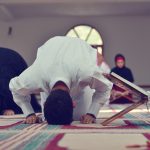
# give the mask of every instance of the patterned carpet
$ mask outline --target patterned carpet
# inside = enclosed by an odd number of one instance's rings
[[[121,118],[120,118],[113,122],[109,125],[104,127],[105,126],[100,125],[100,122],[116,113],[122,109],[127,106],[117,105],[110,105],[104,107],[100,112],[98,116],[97,123],[95,124],[81,124],[78,122],[73,122],[71,126],[48,125],[45,122],[40,124],[28,125],[22,123],[23,117],[24,116],[18,115],[12,117],[0,116],[0,150],[88,150],[113,149],[117,150],[130,149],[150,149],[150,148],[146,143],[150,138],[150,115],[145,106],[143,106],[135,110]]]

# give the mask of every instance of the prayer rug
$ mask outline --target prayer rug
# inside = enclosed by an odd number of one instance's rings
[[[107,126],[103,126],[99,123],[105,119],[113,115],[122,109],[127,106],[119,105],[108,105],[103,108],[100,112],[97,120],[95,124],[80,124],[80,122],[73,122],[72,125],[68,126],[52,125],[48,125],[44,122],[40,124],[34,124],[30,125],[21,123],[24,117],[21,115],[11,116],[13,117],[7,116],[0,116],[0,150],[92,150],[90,149],[96,150],[103,149],[107,150],[112,149],[118,150],[129,149],[150,149],[146,143],[150,138],[150,124],[149,113],[146,108],[147,107],[142,106],[135,110],[116,120]]]

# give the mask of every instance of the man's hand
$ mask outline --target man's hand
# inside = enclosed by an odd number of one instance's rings
[[[95,119],[94,115],[88,114],[84,115],[83,115],[80,120],[82,122],[80,123],[86,124],[90,124],[95,123],[96,117]]]
[[[15,115],[15,112],[13,110],[9,109],[7,110],[5,110],[3,114],[3,115],[12,116],[10,115]]]
[[[30,114],[32,115],[27,116],[24,122],[22,123],[28,124],[32,124],[39,123],[43,122],[41,121],[43,120],[34,114]]]

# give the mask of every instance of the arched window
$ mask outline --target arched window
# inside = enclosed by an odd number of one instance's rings
[[[70,37],[77,37],[83,40],[84,40],[93,47],[98,49],[98,52],[102,54],[103,42],[99,32],[94,28],[90,26],[84,25],[78,25],[80,26],[76,26],[69,30],[69,31],[66,35]]]

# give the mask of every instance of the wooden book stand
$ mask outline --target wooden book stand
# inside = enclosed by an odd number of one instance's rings
[[[147,92],[143,89],[136,85],[128,81],[116,74],[112,72],[108,77],[115,85],[119,87],[127,90],[134,95],[133,100],[135,102],[128,107],[124,109],[118,113],[112,116],[101,123],[104,126],[108,125],[108,124],[117,119],[126,114],[130,111],[134,109],[143,104],[148,102],[149,95],[148,92]]]

